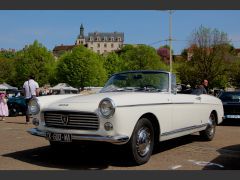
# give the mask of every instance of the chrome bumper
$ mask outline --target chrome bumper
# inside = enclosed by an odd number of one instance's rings
[[[116,136],[107,136],[91,135],[86,135],[72,134],[72,139],[75,140],[80,140],[93,141],[108,142],[114,144],[124,144],[128,142],[129,138],[128,136],[124,136],[120,135]],[[31,128],[26,131],[32,135],[43,137],[46,137],[46,133],[45,131],[41,131],[36,128]]]

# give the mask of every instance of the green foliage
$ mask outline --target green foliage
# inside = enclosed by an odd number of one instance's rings
[[[29,75],[33,74],[34,75],[36,80],[39,84],[41,86],[45,84],[49,83],[49,79],[52,75],[54,70],[54,65],[55,61],[53,56],[52,53],[47,50],[42,44],[38,43],[38,41],[33,41],[35,42],[17,53],[16,58],[16,83],[18,87],[21,87],[23,83],[27,80]]]
[[[143,45],[139,45],[135,47],[134,46],[130,46],[124,47],[120,55],[122,62],[121,69],[124,70],[161,70],[159,69],[166,70],[167,68],[167,66],[162,62],[157,54],[155,49],[149,46]]]
[[[0,58],[2,58],[6,59],[4,58],[9,59],[14,59],[16,54],[14,51],[9,51],[11,50],[7,51],[9,50],[3,50],[5,51],[0,51]]]
[[[107,73],[108,78],[109,77],[113,74],[118,72],[121,71],[121,65],[122,61],[120,57],[114,52],[112,52],[108,54],[107,55],[104,60],[104,67]]]
[[[238,59],[233,62],[234,63],[229,64],[229,77],[231,85],[235,86],[236,87],[240,88],[240,59]]]
[[[65,53],[59,60],[59,62],[57,66],[57,73],[58,81],[67,83],[75,87],[79,87],[83,89],[84,87],[91,86],[103,86],[106,80],[106,73],[104,68],[103,67],[103,58],[99,55],[88,49],[83,46],[78,46],[71,51],[73,52]]]
[[[15,71],[16,73],[15,69],[15,65],[14,67],[15,61],[13,59],[9,59],[3,58],[0,57],[0,73],[1,71],[0,76],[0,83],[6,82],[7,83],[13,84],[15,83],[14,81]]]

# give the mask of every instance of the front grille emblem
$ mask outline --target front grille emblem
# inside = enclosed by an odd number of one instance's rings
[[[68,115],[62,115],[62,118],[61,118],[64,125],[67,125],[68,123],[68,119],[69,121]]]

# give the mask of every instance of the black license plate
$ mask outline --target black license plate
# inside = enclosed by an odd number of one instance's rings
[[[55,141],[66,142],[72,142],[72,138],[71,134],[56,133],[47,132],[46,134],[46,138],[51,141]]]

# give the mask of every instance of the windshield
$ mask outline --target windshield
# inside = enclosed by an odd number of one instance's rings
[[[240,92],[222,92],[224,93],[220,94],[219,98],[224,102],[240,102]]]
[[[169,90],[169,80],[168,73],[162,72],[151,72],[147,71],[145,72],[129,72],[117,74],[113,75],[108,81],[104,87],[101,91],[102,92],[126,91],[136,91],[157,92],[168,92]]]

